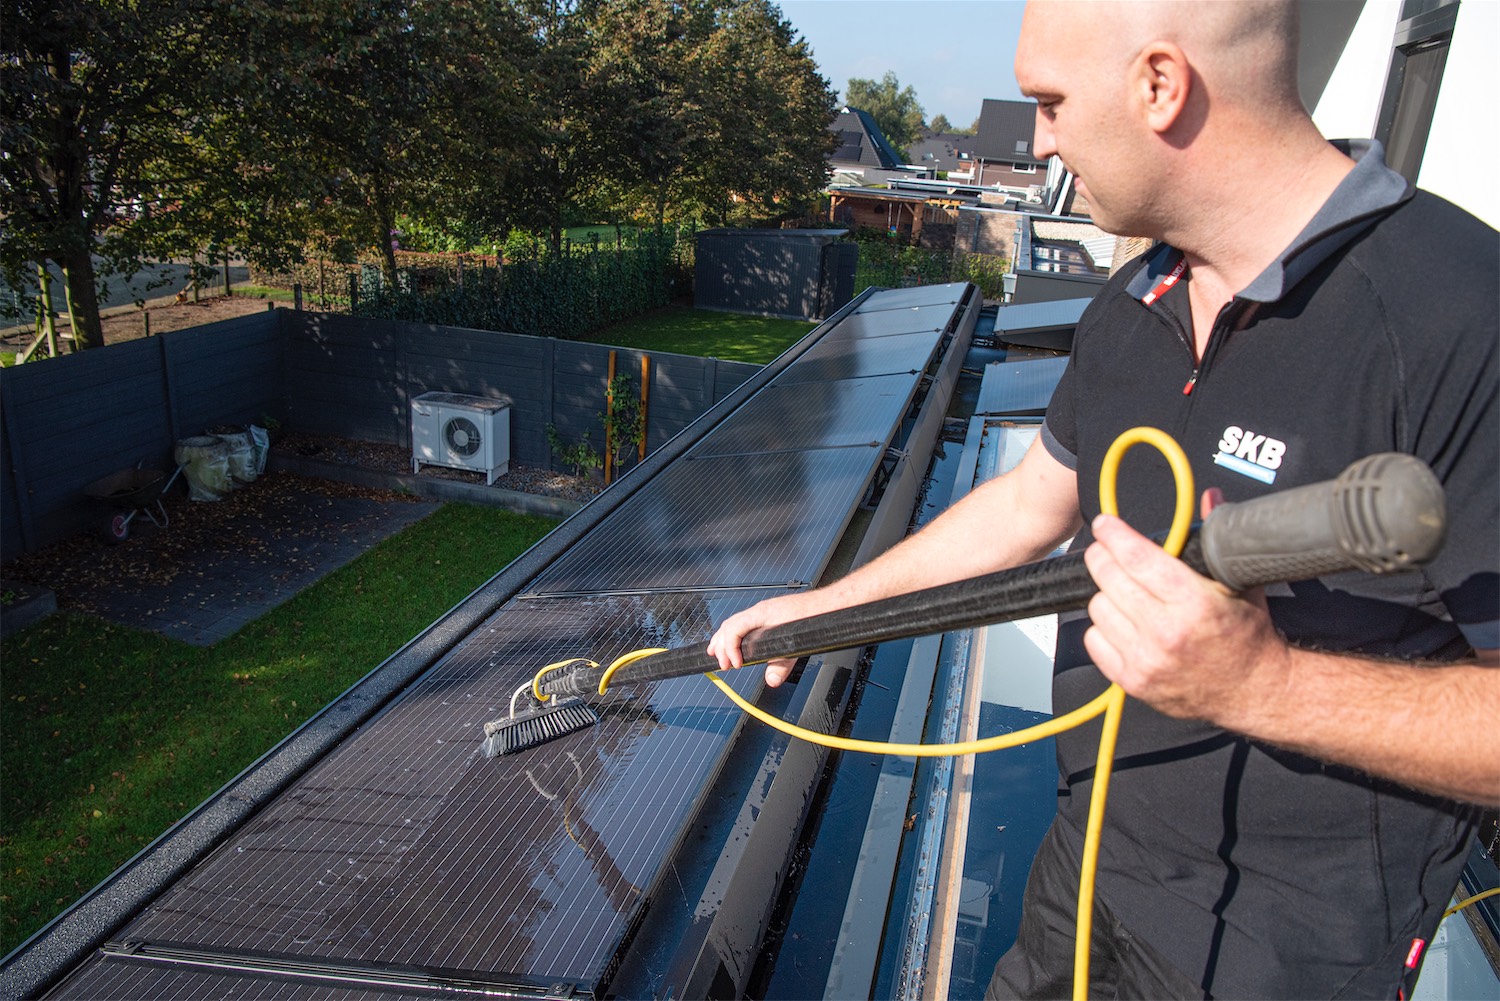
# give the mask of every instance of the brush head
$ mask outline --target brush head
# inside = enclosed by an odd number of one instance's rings
[[[582,729],[600,721],[597,713],[581,699],[573,698],[549,703],[511,717],[503,717],[484,724],[485,739],[480,747],[487,759],[517,752]]]

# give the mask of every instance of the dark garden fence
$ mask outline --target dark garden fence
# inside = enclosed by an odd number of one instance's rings
[[[216,426],[277,423],[288,430],[410,446],[410,399],[431,390],[511,399],[511,462],[536,467],[565,468],[548,441],[603,443],[602,419],[612,349],[624,391],[639,395],[643,356],[647,390],[646,447],[658,447],[758,370],[758,366],[478,329],[281,309],[110,346],[37,364],[0,369],[0,561],[13,558],[98,523],[98,513],[83,488],[103,476],[136,466],[171,469],[174,443]]]

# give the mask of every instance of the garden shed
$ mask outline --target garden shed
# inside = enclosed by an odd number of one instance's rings
[[[718,228],[697,233],[695,277],[695,307],[796,319],[824,319],[853,299],[858,245],[839,241],[847,229],[746,229]]]

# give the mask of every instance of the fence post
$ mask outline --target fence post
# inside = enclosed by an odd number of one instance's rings
[[[354,274],[347,275],[348,280],[349,302],[349,312],[352,316],[356,311],[358,295],[358,276]]]
[[[303,291],[301,283],[299,281],[293,285],[294,307],[296,311],[303,311]]]
[[[227,298],[233,296],[230,272],[230,263],[228,254],[226,253],[224,259],[224,276],[225,294]]]

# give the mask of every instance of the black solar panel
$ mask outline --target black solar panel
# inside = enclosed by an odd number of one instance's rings
[[[828,383],[834,378],[844,380],[896,373],[907,373],[924,369],[926,360],[935,352],[941,338],[940,330],[925,330],[912,333],[903,333],[877,337],[825,339],[805,354],[797,364],[776,379],[775,386],[811,383]]]
[[[332,978],[320,980],[304,976],[190,967],[135,957],[113,955],[97,957],[86,964],[64,985],[67,995],[99,1001],[140,1001],[145,998],[180,999],[202,998],[217,1001],[408,1001],[415,997],[431,997],[435,989],[343,985]],[[444,985],[442,996],[459,1000],[493,998],[493,993]],[[347,970],[337,976],[352,977]]]
[[[712,623],[772,592],[725,590],[660,595],[523,600],[503,609],[398,703],[332,754],[131,926],[128,939],[286,958],[479,972],[503,982],[564,981],[591,988],[604,976],[625,933],[742,715],[700,676],[618,691],[599,701],[600,724],[522,753],[491,760],[478,754],[482,723],[505,714],[511,693],[544,664],[578,654],[607,660],[636,647],[705,642]],[[757,671],[729,676],[743,694],[754,695],[763,683]]]
[[[901,308],[858,310],[679,459],[668,465],[453,649],[379,716],[354,733],[163,894],[116,937],[139,955],[96,957],[54,995],[64,997],[319,997],[378,1000],[409,989],[389,984],[389,970],[455,983],[534,989],[604,990],[655,892],[673,892],[664,875],[746,718],[701,676],[615,689],[596,701],[600,723],[521,753],[488,760],[479,751],[483,723],[505,714],[512,694],[548,662],[582,655],[603,662],[638,647],[705,643],[715,623],[763,598],[817,578],[878,468],[957,305],[938,305],[955,287],[896,291]],[[146,963],[162,949],[282,971],[275,976]],[[728,679],[743,695],[758,696],[762,672],[750,668]],[[368,985],[308,981],[331,968],[350,978],[370,970]],[[279,993],[316,982],[323,993]]]
[[[845,525],[857,496],[883,455],[883,448],[860,446],[752,454],[706,455],[679,462],[659,476],[651,491],[633,499],[615,516],[610,533],[591,533],[530,588],[537,593],[611,592],[624,590],[784,584],[809,581],[822,564],[808,561],[808,553],[830,549]]]

